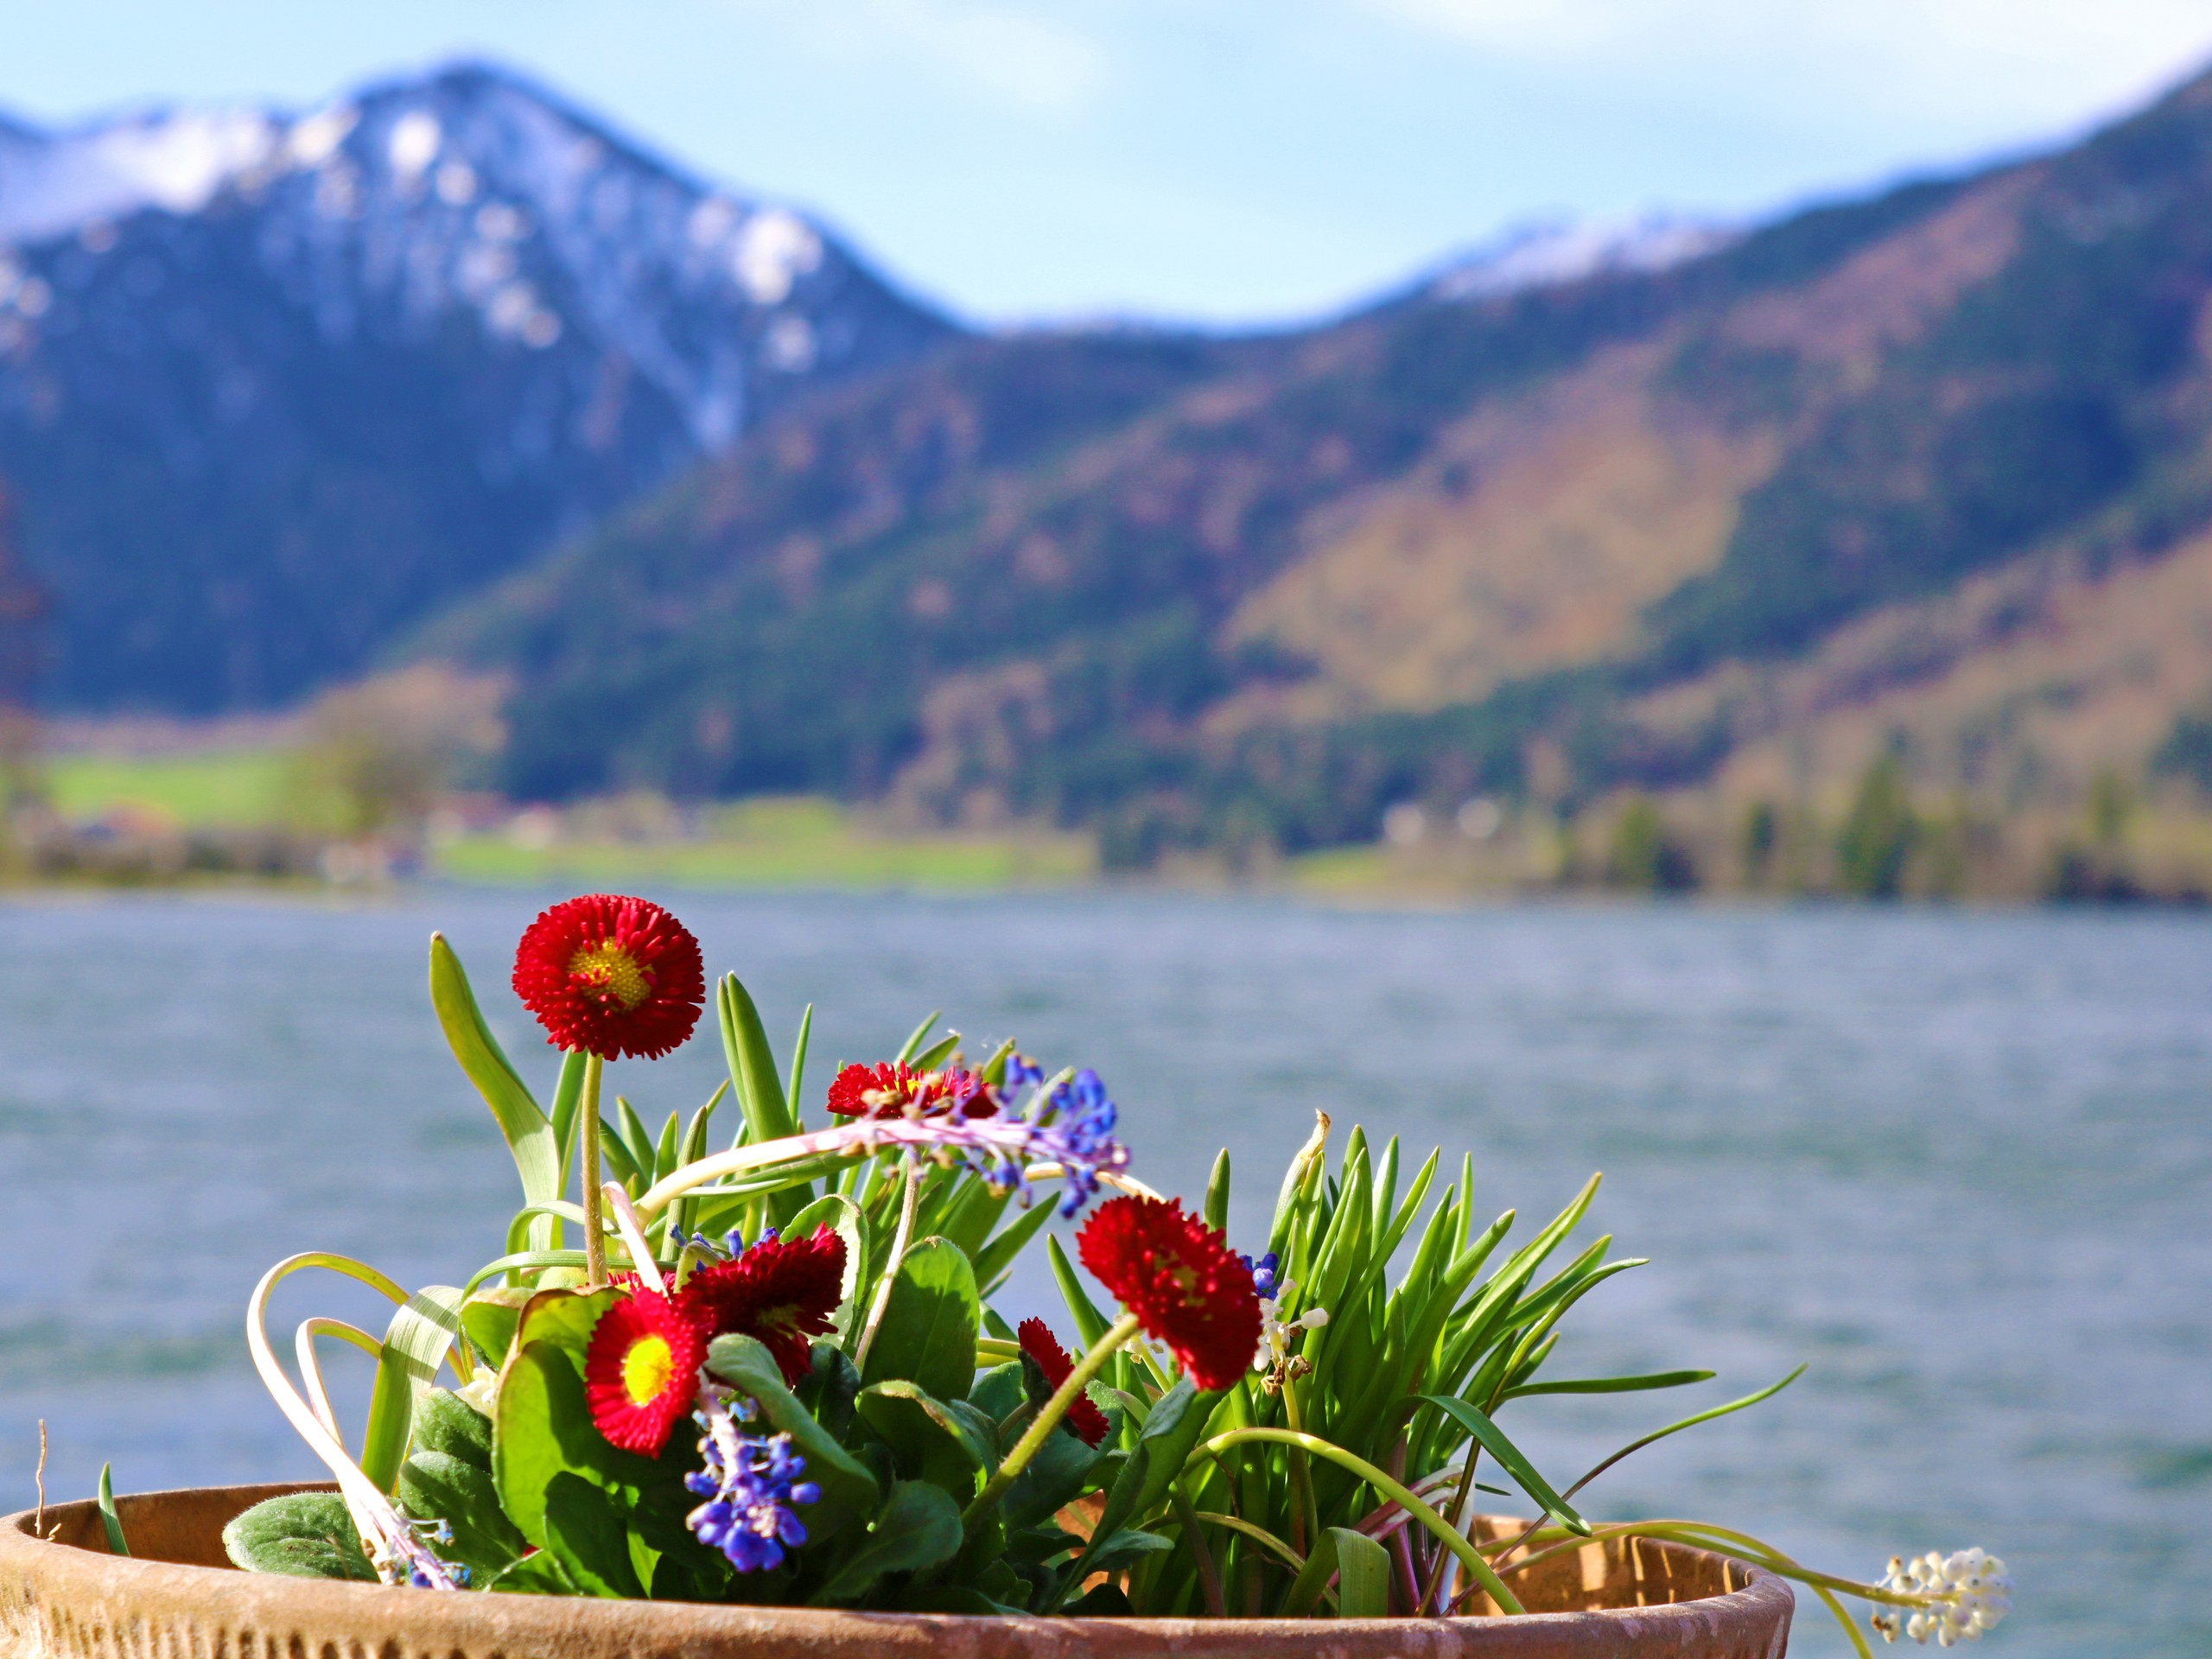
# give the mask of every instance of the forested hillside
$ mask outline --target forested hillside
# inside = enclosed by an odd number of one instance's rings
[[[516,674],[510,779],[518,791],[550,797],[642,784],[688,793],[804,789],[893,797],[951,822],[1009,813],[1102,825],[1124,856],[1242,837],[1291,849],[1370,836],[1391,802],[1535,795],[1570,804],[1625,785],[1662,789],[1722,777],[1781,732],[1828,733],[1814,788],[1902,742],[1930,780],[2029,791],[2083,788],[2069,751],[2106,748],[2118,692],[2052,690],[2006,653],[2172,566],[2212,517],[2212,389],[2201,321],[2212,285],[2212,85],[2196,83],[2070,151],[1809,211],[1656,270],[1630,262],[1503,294],[1447,278],[1309,333],[1236,341],[1118,334],[984,340],[814,400],[438,629],[435,648]],[[2212,635],[2168,649],[2156,696],[2133,697],[2118,730],[2139,764],[2212,684]],[[1992,679],[1984,695],[1943,689],[1969,660]],[[1849,715],[1887,711],[1845,739]]]

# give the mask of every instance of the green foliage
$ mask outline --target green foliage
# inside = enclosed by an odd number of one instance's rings
[[[1572,1244],[1598,1192],[1596,1177],[1529,1240],[1510,1249],[1511,1211],[1484,1224],[1474,1211],[1471,1158],[1448,1180],[1438,1152],[1409,1168],[1395,1140],[1376,1147],[1356,1128],[1332,1157],[1325,1119],[1284,1173],[1268,1234],[1286,1298],[1260,1370],[1205,1393],[1156,1352],[1121,1347],[1134,1322],[1100,1307],[1058,1239],[963,1166],[878,1146],[792,1154],[696,1188],[644,1219],[662,1273],[681,1272],[664,1215],[721,1213],[755,1238],[780,1197],[797,1230],[833,1230],[846,1247],[837,1316],[795,1385],[753,1336],[717,1334],[706,1350],[702,1411],[731,1410],[741,1435],[785,1437],[813,1493],[792,1503],[805,1534],[773,1568],[741,1573],[692,1532],[698,1438],[681,1428],[651,1458],[614,1447],[594,1423],[584,1381],[592,1335],[624,1288],[578,1289],[575,1250],[509,1250],[456,1290],[429,1287],[401,1306],[384,1342],[363,1463],[473,1586],[500,1592],[953,1611],[1394,1615],[1436,1609],[1465,1583],[1512,1607],[1511,1593],[1459,1531],[1486,1461],[1562,1536],[1588,1533],[1575,1493],[1536,1468],[1499,1417],[1550,1395],[1637,1394],[1707,1381],[1705,1370],[1554,1379],[1542,1376],[1568,1313],[1639,1258],[1614,1258],[1607,1236]],[[1040,1234],[1106,1433],[1090,1446],[1051,1406],[1060,1395],[985,1299]],[[230,1546],[244,1566],[325,1576],[369,1577],[331,1501],[257,1513]],[[565,1126],[539,1112],[476,1020],[458,962],[438,959],[442,1013],[459,1060],[526,1146],[569,1138],[575,1105],[555,1097]],[[749,996],[730,979],[717,995],[745,1148],[790,1135],[798,1122]],[[712,1102],[654,1130],[625,1099],[605,1131],[634,1192],[709,1158]],[[460,1335],[499,1372],[488,1416],[434,1378]],[[1387,1505],[1411,1516],[1412,1586],[1368,1535]],[[507,1228],[510,1243],[579,1211],[561,1198],[524,1205]],[[903,1051],[925,1068],[960,1058],[931,1015]],[[1224,1154],[1209,1179],[1204,1213],[1226,1217],[1232,1172]],[[1666,1427],[1627,1450],[1749,1403],[1747,1399]],[[1007,1046],[982,1065],[1002,1076]]]
[[[96,1495],[96,1506],[99,1513],[109,1554],[127,1557],[130,1553],[121,1525],[113,1495],[111,1465],[104,1463]]]
[[[1696,871],[1686,850],[1670,833],[1655,802],[1639,794],[1628,802],[1615,822],[1606,861],[1606,879],[1611,885],[1640,892],[1675,892],[1692,890],[1696,885]]]
[[[2151,758],[2151,768],[2155,775],[2182,779],[2201,794],[2212,796],[2212,711],[2192,711],[2177,715],[2164,740]]]
[[[895,1274],[882,1325],[861,1369],[864,1381],[873,1382],[887,1378],[908,1378],[948,1400],[964,1397],[972,1383],[982,1310],[972,1266],[965,1252],[945,1238],[926,1238],[912,1246]]]
[[[1837,847],[1840,884],[1846,892],[1868,899],[1895,899],[1901,892],[1906,867],[1919,833],[1919,823],[1911,801],[1902,762],[1893,754],[1885,754],[1869,765],[1840,835]]]
[[[226,1554],[241,1570],[299,1577],[375,1582],[378,1575],[365,1553],[346,1505],[336,1493],[306,1492],[264,1499],[226,1522],[222,1535]]]

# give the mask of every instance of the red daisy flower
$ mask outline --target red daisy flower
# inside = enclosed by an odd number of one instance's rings
[[[1042,1319],[1033,1318],[1024,1320],[1017,1331],[1021,1352],[1036,1363],[1048,1387],[1056,1392],[1073,1370],[1073,1361]],[[1064,1419],[1065,1424],[1090,1446],[1097,1446],[1109,1431],[1108,1419],[1089,1398],[1080,1394],[1072,1401]]]
[[[559,1046],[608,1058],[664,1056],[690,1038],[704,1005],[704,977],[700,948],[695,937],[665,909],[643,899],[594,893],[570,899],[541,912],[519,941],[512,976],[513,989]]]
[[[810,1373],[811,1338],[827,1333],[841,1299],[846,1251],[844,1240],[826,1224],[804,1240],[765,1238],[732,1259],[702,1269],[689,1280],[681,1294],[685,1307],[694,1312],[711,1335],[740,1333],[758,1338],[773,1355],[788,1384],[795,1386]]]
[[[698,1370],[705,1357],[708,1332],[695,1312],[653,1292],[641,1291],[615,1300],[594,1325],[586,1354],[585,1393],[593,1420],[607,1441],[621,1449],[657,1457],[677,1424],[691,1412],[696,1402]]]
[[[1080,1260],[1151,1335],[1166,1345],[1201,1389],[1225,1389],[1244,1372],[1260,1340],[1262,1318],[1251,1273],[1218,1233],[1174,1202],[1121,1196],[1100,1206],[1083,1229],[1078,1240]]]
[[[997,1103],[994,1092],[976,1074],[958,1067],[918,1074],[903,1061],[874,1065],[849,1065],[840,1070],[829,1091],[828,1106],[830,1112],[844,1116],[884,1118],[925,1116],[958,1108],[967,1118],[982,1118],[995,1115]]]

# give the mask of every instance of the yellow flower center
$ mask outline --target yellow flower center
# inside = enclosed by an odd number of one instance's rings
[[[577,951],[569,964],[569,975],[590,990],[617,1003],[626,1012],[634,1009],[652,994],[651,980],[630,952],[613,940],[606,940],[593,947]]]
[[[668,1341],[658,1335],[648,1335],[632,1344],[623,1357],[622,1385],[632,1403],[641,1407],[657,1399],[665,1391],[675,1372],[673,1354]]]

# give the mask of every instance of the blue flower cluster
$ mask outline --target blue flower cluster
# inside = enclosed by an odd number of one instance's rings
[[[720,1548],[739,1572],[770,1570],[782,1564],[787,1549],[806,1542],[807,1531],[791,1506],[813,1503],[820,1497],[817,1484],[800,1479],[805,1459],[794,1452],[790,1435],[753,1436],[740,1432],[739,1419],[723,1402],[709,1397],[696,1418],[706,1432],[700,1441],[705,1468],[685,1477],[688,1489],[709,1499],[687,1516],[687,1525],[709,1547]],[[748,1420],[752,1410],[747,1403],[741,1408]]]
[[[1119,1112],[1096,1073],[1087,1067],[1051,1090],[1047,1096],[1051,1110],[1041,1136],[1052,1144],[1046,1154],[1068,1169],[1061,1206],[1062,1216],[1071,1217],[1098,1189],[1100,1167],[1118,1168],[1127,1161],[1127,1151],[1113,1136]]]
[[[687,1235],[682,1229],[671,1224],[668,1241],[678,1250],[689,1249],[694,1251],[702,1262],[712,1262],[733,1259],[742,1255],[748,1247],[741,1233],[734,1230],[726,1233],[719,1246],[702,1231]],[[772,1225],[764,1230],[756,1243],[766,1243],[778,1238],[779,1229]]]
[[[1248,1255],[1240,1257],[1243,1266],[1252,1274],[1255,1292],[1261,1301],[1270,1301],[1277,1297],[1279,1260],[1277,1252],[1268,1251],[1256,1262]]]
[[[1033,1196],[1027,1172],[1034,1164],[1057,1164],[1065,1173],[1061,1213],[1071,1217],[1099,1189],[1101,1172],[1118,1172],[1129,1163],[1128,1151],[1113,1135],[1118,1111],[1095,1071],[1085,1070],[1047,1089],[1039,1089],[1022,1117],[999,1113],[971,1120],[956,1102],[943,1114],[862,1122],[849,1130],[856,1143],[872,1151],[887,1145],[925,1148],[946,1165],[957,1157],[993,1187],[1016,1191],[1025,1206]],[[1025,1077],[1037,1069],[1025,1059]]]

